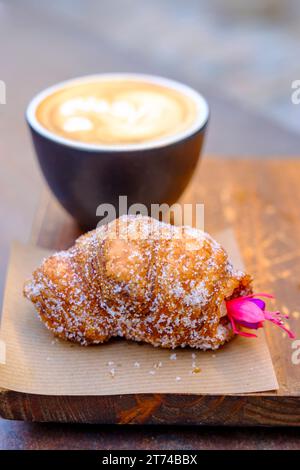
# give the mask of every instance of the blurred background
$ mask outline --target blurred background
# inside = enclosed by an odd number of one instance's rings
[[[115,71],[131,71],[157,74],[183,81],[203,92],[211,106],[212,114],[205,150],[206,156],[224,157],[232,155],[242,158],[251,154],[263,158],[298,154],[300,138],[300,107],[291,103],[292,81],[300,78],[300,62],[298,58],[300,34],[300,1],[294,0],[99,0],[0,0],[0,77],[7,85],[7,105],[0,105],[0,170],[1,264],[7,262],[7,247],[13,237],[25,241],[29,235],[32,221],[43,185],[24,120],[24,112],[29,99],[40,90],[60,80],[91,73]]]

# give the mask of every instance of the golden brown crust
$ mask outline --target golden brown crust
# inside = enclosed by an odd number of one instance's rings
[[[143,216],[124,216],[109,224],[101,227],[80,237],[71,249],[49,256],[33,274],[33,278],[25,283],[23,294],[34,303],[40,317],[47,327],[59,337],[84,344],[102,343],[115,335],[168,348],[189,346],[204,349],[215,349],[233,336],[232,330],[224,314],[224,299],[251,292],[251,279],[249,275],[234,270],[224,249],[206,233],[187,227],[175,227]]]

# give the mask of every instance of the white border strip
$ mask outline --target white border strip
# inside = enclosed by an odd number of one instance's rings
[[[154,149],[174,143],[193,135],[197,131],[202,129],[208,121],[209,113],[209,108],[206,100],[202,95],[190,87],[173,80],[157,76],[133,73],[108,73],[106,74],[98,74],[81,77],[61,82],[44,90],[36,95],[29,104],[26,111],[26,117],[31,127],[39,134],[55,142],[74,148],[87,151],[128,151]],[[160,85],[176,90],[192,98],[196,103],[198,114],[197,118],[192,126],[188,129],[176,135],[142,144],[112,145],[101,145],[85,143],[61,137],[48,130],[37,121],[36,114],[36,110],[39,104],[48,96],[66,86],[84,82],[103,80],[110,80],[131,79],[129,80],[144,81]]]

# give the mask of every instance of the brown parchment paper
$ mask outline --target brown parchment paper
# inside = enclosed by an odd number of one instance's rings
[[[12,248],[5,292],[1,327],[0,370],[0,387],[22,392],[51,395],[109,395],[137,393],[182,393],[205,394],[228,394],[264,391],[277,389],[278,385],[263,331],[256,340],[238,337],[217,351],[204,352],[190,349],[164,350],[147,345],[130,342],[121,339],[112,341],[103,345],[84,347],[56,339],[44,326],[36,316],[33,305],[21,295],[23,282],[49,252],[32,246],[24,246],[15,242]],[[241,259],[232,231],[224,231],[216,237],[228,251],[236,267],[242,268]]]

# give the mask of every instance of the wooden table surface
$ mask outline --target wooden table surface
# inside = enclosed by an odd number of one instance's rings
[[[43,183],[36,165],[23,117],[25,106],[32,95],[40,89],[65,78],[101,71],[135,71],[160,74],[187,82],[203,92],[208,98],[212,112],[205,152],[219,157],[257,155],[264,159],[273,156],[294,156],[299,154],[300,142],[299,136],[246,109],[202,81],[200,76],[192,76],[182,67],[174,67],[164,60],[154,60],[145,53],[138,56],[124,49],[105,35],[102,30],[72,25],[62,17],[57,17],[34,8],[33,1],[22,7],[16,2],[0,2],[0,29],[3,39],[0,43],[1,63],[1,78],[7,83],[7,105],[0,107],[0,152],[1,166],[0,179],[1,191],[0,212],[1,224],[0,247],[0,293],[3,287],[9,242],[15,238],[25,241],[29,238],[33,218]],[[143,428],[100,426],[42,425],[0,420],[0,449],[92,448],[118,449],[135,448],[155,449],[242,448],[247,449],[272,448],[295,449],[300,448],[299,429],[238,429],[182,427],[178,428],[153,427]]]

